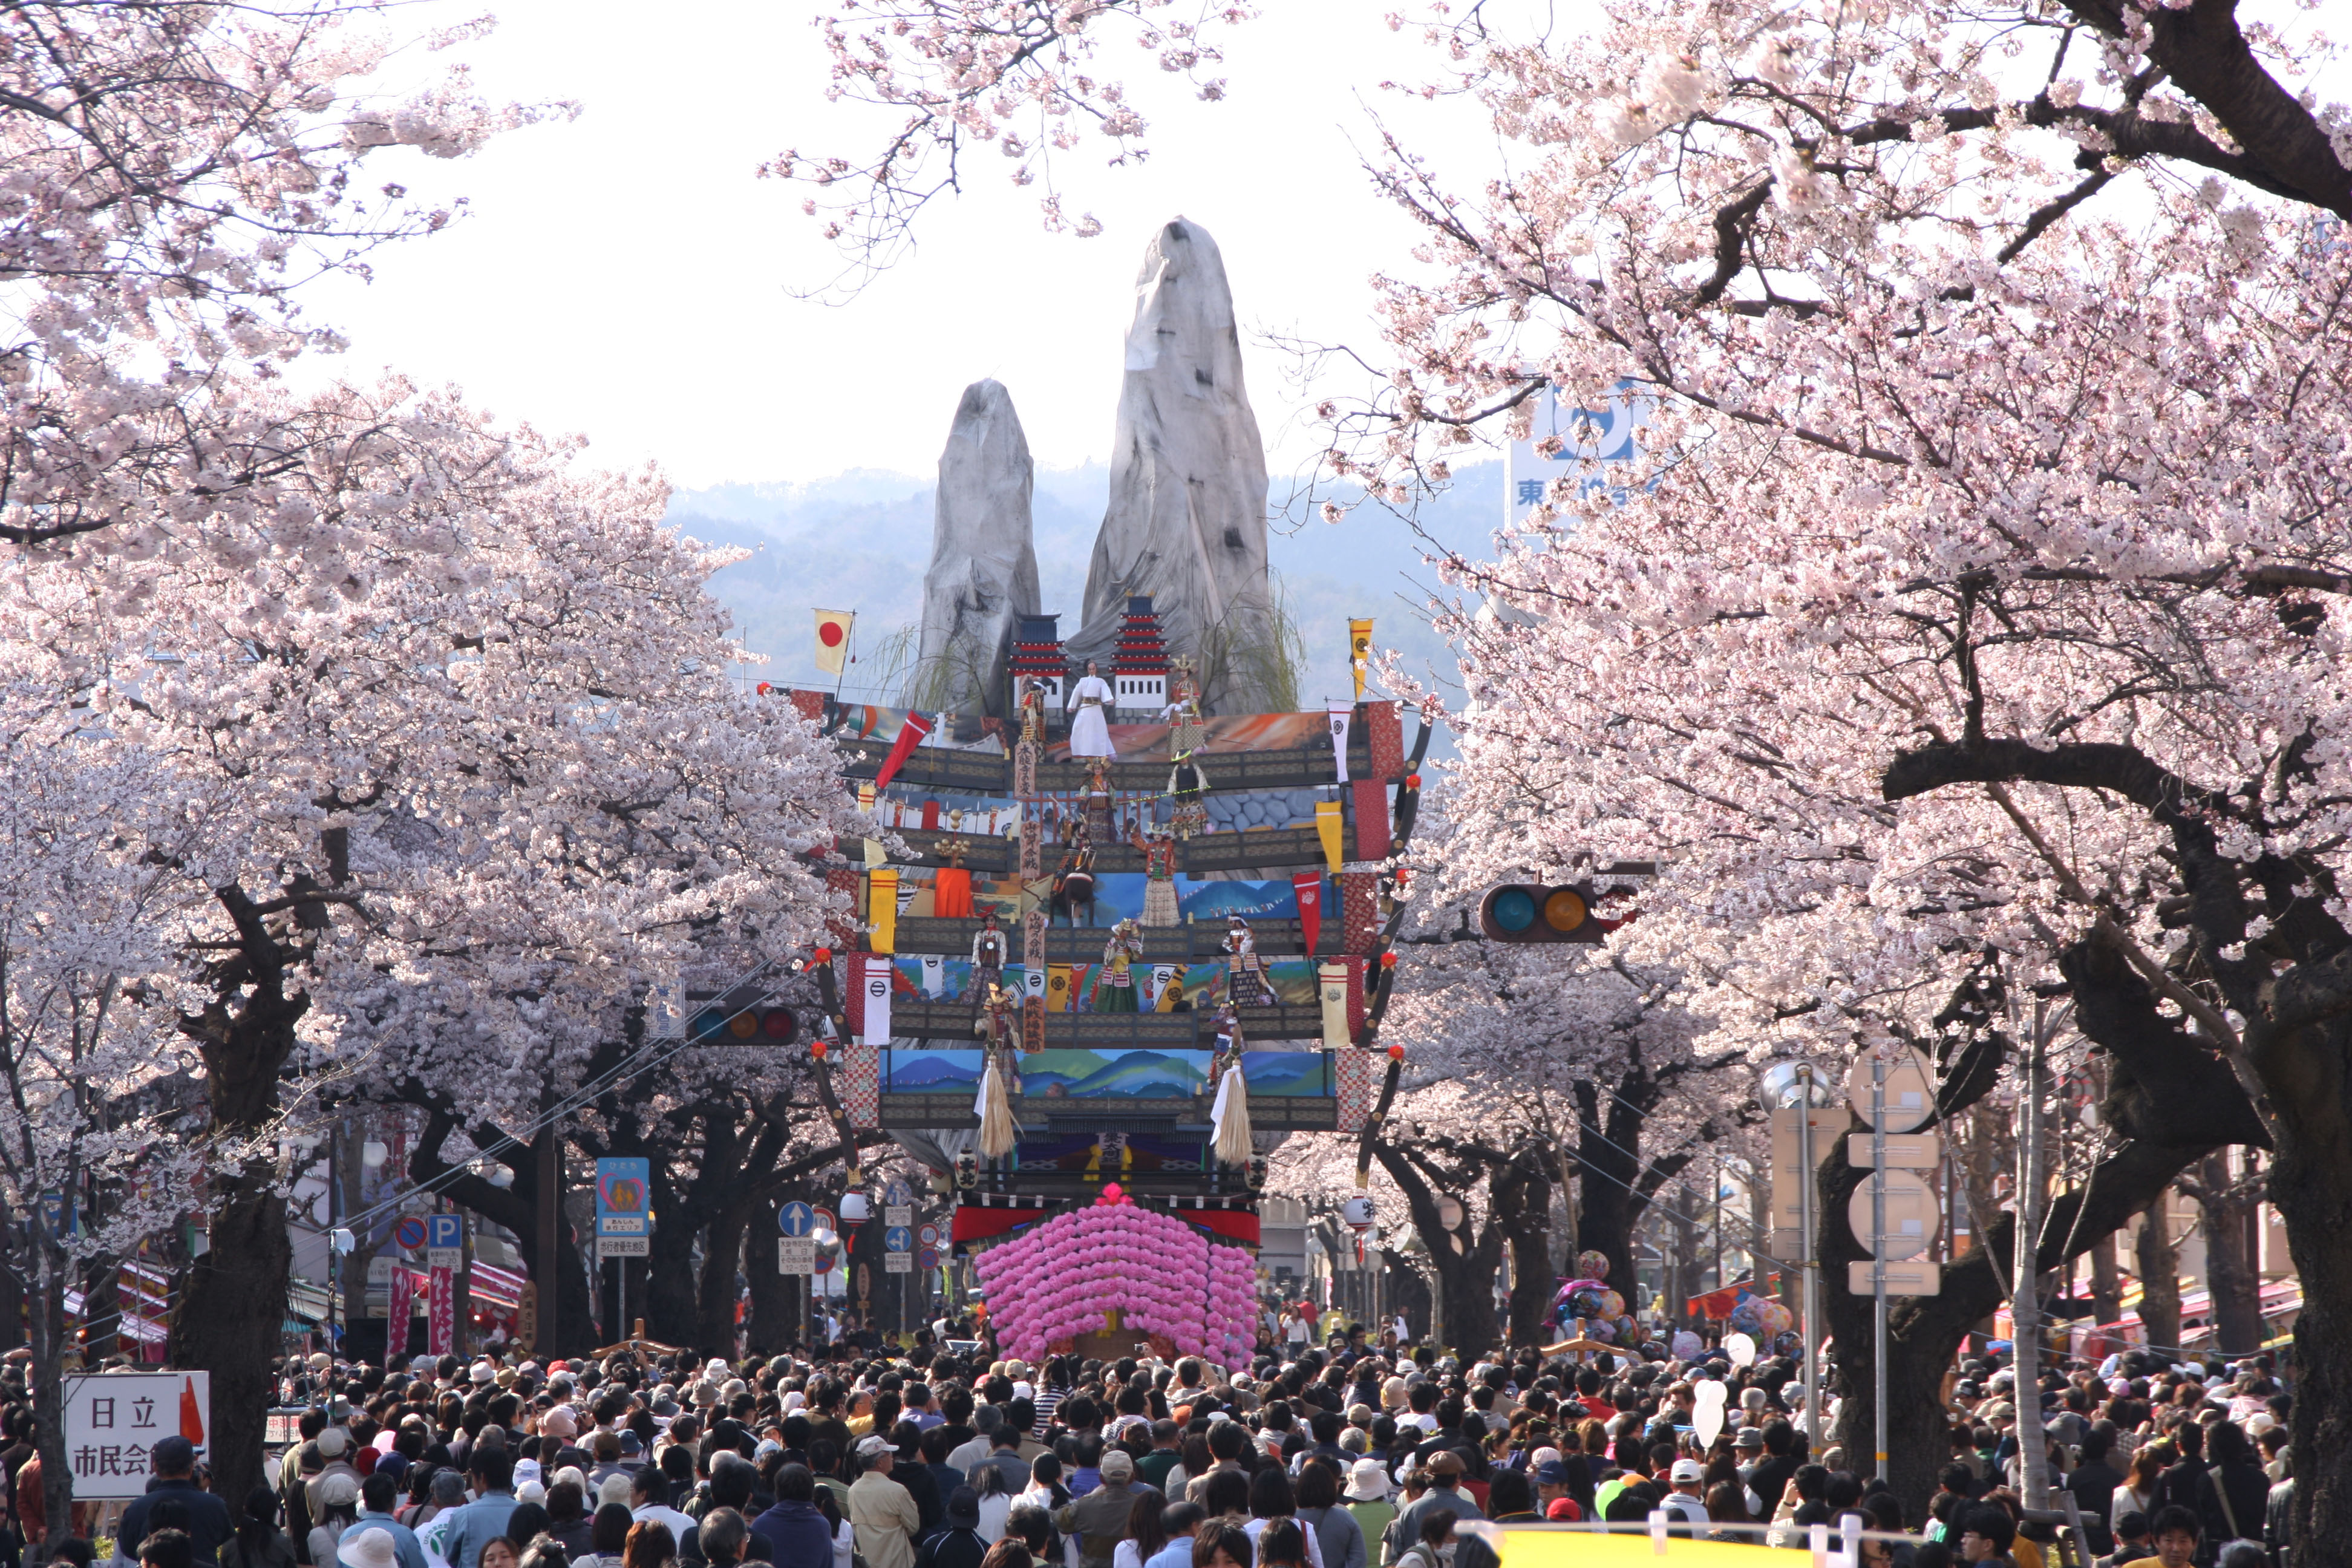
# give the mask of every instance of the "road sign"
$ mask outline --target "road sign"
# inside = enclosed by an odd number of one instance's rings
[[[779,1240],[779,1272],[785,1275],[809,1276],[815,1274],[815,1244],[805,1237],[781,1237]]]
[[[886,1226],[884,1234],[884,1247],[887,1253],[905,1253],[913,1251],[913,1233],[910,1227],[901,1225]]]
[[[210,1426],[209,1373],[200,1371],[144,1374],[68,1375],[63,1379],[64,1432],[73,1495],[77,1501],[142,1496],[150,1481],[152,1447],[164,1436],[188,1436],[201,1458],[208,1456]]]
[[[911,1205],[885,1205],[884,1218],[886,1228],[908,1228],[913,1225],[913,1209]]]
[[[614,1235],[600,1235],[597,1239],[597,1258],[643,1257],[649,1257],[649,1237],[645,1236]]]
[[[1849,1199],[1848,1218],[1855,1238],[1875,1256],[1892,1260],[1913,1258],[1927,1250],[1940,1228],[1936,1198],[1919,1176],[1908,1171],[1894,1170],[1867,1175]],[[1885,1235],[1873,1239],[1874,1187],[1884,1183]]]
[[[813,1210],[817,1228],[833,1231],[838,1233],[840,1226],[839,1221],[834,1210],[827,1206],[817,1205]]]
[[[938,1225],[927,1223],[918,1227],[917,1237],[919,1247],[927,1249],[935,1248],[940,1245],[941,1238]]]
[[[913,1196],[911,1188],[903,1177],[893,1177],[886,1186],[884,1196],[886,1206],[902,1206],[911,1205]]]
[[[428,1268],[456,1269],[462,1264],[463,1215],[455,1214],[434,1214],[425,1216],[427,1230],[426,1255]]]
[[[1941,1265],[1934,1260],[1890,1261],[1884,1265],[1889,1297],[1924,1297],[1940,1295]],[[1849,1288],[1852,1294],[1862,1296],[1875,1295],[1874,1268],[1880,1266],[1871,1261],[1855,1261],[1849,1264]]]
[[[914,1254],[901,1251],[885,1253],[885,1275],[912,1274],[914,1266]]]
[[[649,1237],[652,1219],[649,1204],[649,1161],[643,1157],[609,1157],[598,1159],[596,1181],[597,1227],[600,1237]],[[646,1256],[644,1250],[600,1252],[600,1256]]]
[[[401,1218],[394,1228],[394,1239],[396,1246],[404,1250],[414,1251],[426,1243],[427,1228],[423,1217],[411,1215]]]
[[[1772,1157],[1771,1173],[1772,1230],[1796,1233],[1801,1230],[1804,1189],[1811,1177],[1803,1159],[1802,1121],[1811,1121],[1811,1154],[1816,1164],[1833,1149],[1835,1136],[1852,1124],[1843,1108],[1815,1108],[1801,1117],[1798,1109],[1774,1109],[1770,1113]],[[1790,1258],[1801,1249],[1801,1242],[1791,1239],[1784,1251],[1776,1240],[1772,1256]]]
[[[940,1254],[936,1248],[926,1247],[916,1254],[918,1266],[922,1270],[928,1272],[939,1268],[940,1261]]]
[[[1885,1081],[1885,1131],[1897,1133],[1916,1132],[1934,1120],[1935,1103],[1933,1071],[1923,1054],[1908,1047],[1895,1047],[1886,1061]],[[1848,1103],[1867,1126],[1871,1121],[1874,1092],[1874,1074],[1871,1052],[1866,1050],[1854,1059],[1846,1085]]]
[[[815,1211],[805,1202],[795,1200],[783,1204],[779,1210],[779,1225],[783,1237],[791,1238],[805,1238],[817,1227]]]
[[[1940,1138],[1935,1133],[1904,1135],[1885,1134],[1885,1168],[1896,1170],[1934,1170],[1941,1162]],[[1873,1163],[1873,1133],[1850,1134],[1848,1145],[1848,1163],[1858,1169],[1870,1169]]]

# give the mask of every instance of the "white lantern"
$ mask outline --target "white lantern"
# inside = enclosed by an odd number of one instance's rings
[[[869,1216],[869,1200],[867,1194],[859,1191],[851,1191],[843,1195],[840,1206],[840,1219],[845,1225],[863,1224]]]
[[[1376,1221],[1374,1204],[1368,1194],[1359,1194],[1346,1200],[1342,1206],[1342,1215],[1347,1225],[1360,1235],[1370,1229]]]

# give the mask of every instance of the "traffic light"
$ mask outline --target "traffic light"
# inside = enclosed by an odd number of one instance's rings
[[[793,1009],[767,1003],[734,1009],[719,1005],[706,1006],[694,1018],[690,1032],[698,1045],[761,1045],[780,1047],[793,1043],[798,1037],[800,1024]]]
[[[1599,943],[1624,921],[1601,918],[1595,912],[1597,896],[1588,882],[1567,886],[1507,885],[1489,889],[1480,903],[1479,922],[1485,936],[1496,942],[1530,943],[1538,942]]]

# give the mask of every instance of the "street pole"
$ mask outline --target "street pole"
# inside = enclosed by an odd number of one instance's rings
[[[1888,1414],[1887,1410],[1888,1297],[1885,1251],[1886,1232],[1885,1066],[1884,1049],[1874,1046],[1872,1049],[1873,1081],[1872,1105],[1873,1268],[1874,1307],[1874,1391],[1875,1475],[1884,1479],[1888,1472]]]
[[[1816,1233],[1816,1181],[1811,1127],[1811,1069],[1809,1063],[1800,1068],[1799,1140],[1802,1177],[1801,1184],[1801,1226],[1803,1376],[1807,1418],[1806,1434],[1809,1463],[1818,1458],[1820,1446],[1820,1416],[1817,1323],[1818,1249]]]
[[[2011,1293],[2012,1301],[2014,1394],[2020,1445],[2019,1468],[2026,1508],[2039,1510],[2049,1507],[2047,1443],[2041,1414],[2039,1368],[2042,1321],[2039,1307],[2038,1247],[2042,1221],[2043,1182],[2041,1102],[2046,1045],[2046,1001],[2038,998],[2025,1058],[2018,1135],[2018,1191],[2016,1195]]]
[[[539,1200],[537,1218],[539,1270],[541,1277],[537,1293],[537,1320],[534,1329],[535,1349],[542,1363],[557,1355],[559,1277],[563,1267],[558,1257],[560,1247],[560,1192],[562,1166],[560,1123],[552,1122],[544,1130],[538,1171]]]

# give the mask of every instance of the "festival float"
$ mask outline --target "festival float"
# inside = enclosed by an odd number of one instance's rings
[[[1265,1152],[1291,1131],[1365,1134],[1396,1086],[1397,1055],[1376,1047],[1399,911],[1390,863],[1410,834],[1428,721],[1407,745],[1397,704],[1362,697],[1369,621],[1349,627],[1354,698],[1290,712],[1265,561],[1265,473],[1220,257],[1207,234],[1181,219],[1163,226],[1147,257],[1118,413],[1110,495],[1076,633],[1038,605],[1027,447],[1004,387],[982,381],[964,393],[943,451],[919,654],[898,707],[859,703],[814,689],[783,694],[836,741],[875,834],[829,866],[833,885],[856,909],[826,954],[831,1035],[810,1047],[856,1183],[855,1134],[882,1130],[931,1173],[935,1196],[953,1204],[943,1239],[971,1268],[1000,1343],[1024,1357],[1059,1349],[1122,1355],[1143,1344],[1228,1361],[1248,1352]]]

